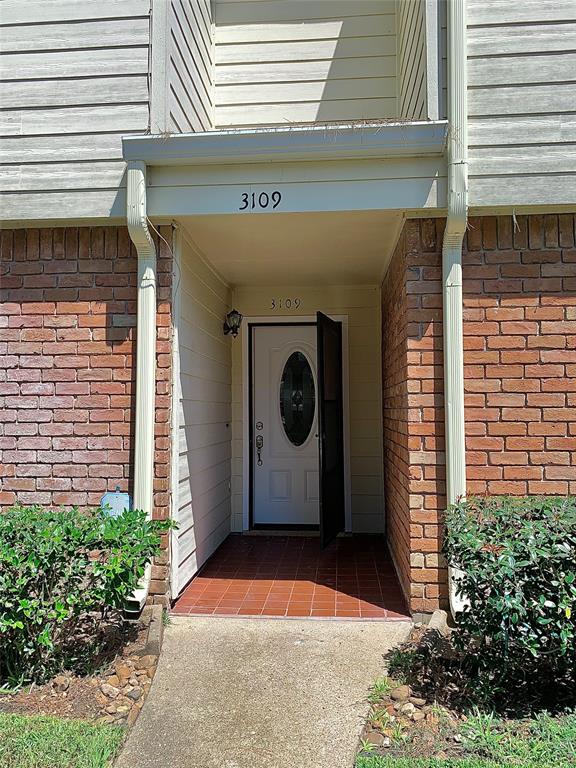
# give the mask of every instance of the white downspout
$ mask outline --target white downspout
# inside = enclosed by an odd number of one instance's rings
[[[444,379],[445,393],[447,500],[448,505],[453,504],[466,494],[463,340],[462,283],[462,248],[467,222],[467,68],[466,45],[466,0],[448,0],[447,46],[448,50],[448,118],[449,126],[448,149],[448,212],[442,250],[443,276]],[[453,615],[463,609],[465,602],[456,596],[454,577],[458,574],[453,568],[448,569],[450,608]]]
[[[151,520],[153,511],[154,442],[156,358],[156,250],[147,224],[146,207],[146,165],[139,161],[131,161],[127,169],[127,222],[129,233],[137,251],[138,267],[136,362],[135,450],[134,455],[134,491],[133,508],[144,510]],[[138,611],[142,609],[147,599],[151,575],[151,565],[148,565],[141,585],[134,593],[130,602],[138,605]]]

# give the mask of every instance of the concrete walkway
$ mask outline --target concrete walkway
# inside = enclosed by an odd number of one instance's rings
[[[383,654],[407,637],[411,624],[407,622],[383,622],[177,617],[166,630],[161,659],[151,693],[115,768],[348,768],[352,766],[364,715],[368,709],[366,695],[371,682],[384,671]]]

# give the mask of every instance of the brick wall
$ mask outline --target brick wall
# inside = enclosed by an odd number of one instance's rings
[[[576,493],[576,257],[573,214],[527,217],[487,217],[471,220],[464,257],[464,312],[468,488],[470,492],[497,494],[555,494]]]
[[[576,277],[575,216],[561,215],[471,218],[463,252],[465,400],[468,493],[498,494],[576,494]],[[444,222],[440,220],[407,221],[382,287],[384,440],[387,523],[389,545],[414,612],[429,612],[445,601],[447,575],[439,554],[441,535],[440,517],[445,505],[445,473],[442,343],[441,246]]]
[[[0,504],[76,505],[83,508],[97,505],[105,491],[119,489],[132,493],[133,463],[135,340],[137,268],[136,255],[125,227],[14,230],[1,232],[0,313]],[[155,517],[167,517],[169,510],[171,339],[171,257],[167,245],[160,239],[158,267],[158,308],[156,440],[155,445]],[[153,567],[152,593],[166,593],[167,555],[162,555]],[[170,241],[172,231],[167,227],[162,234]]]
[[[442,345],[441,246],[444,222],[440,220],[407,221],[382,286],[384,447],[385,488],[388,542],[413,612],[431,612],[445,599],[447,592],[446,571],[439,555],[441,533],[438,517],[445,507],[445,474]]]
[[[408,444],[407,329],[407,307],[405,285],[405,236],[403,233],[392,259],[382,289],[382,358],[384,469],[384,484],[387,539],[405,595],[410,595],[410,511],[409,486],[410,482]]]

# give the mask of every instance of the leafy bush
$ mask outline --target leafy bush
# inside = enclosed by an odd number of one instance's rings
[[[170,522],[149,521],[141,510],[127,511],[115,519],[101,509],[83,513],[76,510],[48,510],[38,507],[17,507],[0,515],[0,679],[18,683],[27,680],[41,681],[59,669],[71,668],[86,661],[86,654],[94,653],[100,625],[111,609],[121,610],[144,574],[146,566],[159,550],[160,534],[171,526]]]
[[[461,651],[466,651],[469,671],[477,676],[477,693],[487,699],[504,697],[513,685],[517,696],[534,696],[536,690],[553,684],[556,692],[564,686],[573,690],[576,661],[576,498],[533,498],[488,497],[466,499],[447,511],[444,551],[448,563],[462,572],[456,581],[458,594],[467,598],[468,605],[457,617],[458,631],[454,639]]]

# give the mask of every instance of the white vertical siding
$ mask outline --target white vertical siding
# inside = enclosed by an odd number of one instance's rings
[[[230,341],[222,332],[223,317],[229,309],[229,289],[197,254],[195,247],[184,233],[180,261],[180,272],[175,278],[179,299],[178,334],[179,380],[176,384],[178,413],[178,431],[176,453],[178,486],[175,492],[175,507],[173,514],[179,525],[173,550],[175,582],[173,586],[173,596],[177,595],[189,580],[230,532],[231,395],[231,360]]]
[[[528,0],[518,3],[501,0],[468,0],[468,49],[470,177],[470,206],[499,206],[576,204],[576,3],[572,0]]]
[[[396,5],[397,21],[397,67],[398,89],[398,117],[411,120],[434,120],[445,117],[445,107],[443,103],[443,90],[446,86],[445,79],[445,0],[398,0]]]
[[[438,15],[439,37],[438,47],[439,55],[439,81],[438,85],[439,115],[440,120],[447,117],[447,102],[448,80],[447,49],[447,0],[438,0]]]
[[[213,125],[213,25],[211,0],[171,0],[170,5],[169,38],[167,42],[169,59],[168,110],[169,117],[168,132],[208,131]]]
[[[0,154],[1,168],[0,205],[3,220],[87,218],[125,215],[121,136],[145,131],[148,124],[148,80],[149,0],[46,0],[35,2],[4,0],[0,5]]]
[[[310,0],[306,2],[291,0],[217,0],[215,14],[215,124],[220,127],[389,118],[396,115],[396,50],[395,3],[391,0]]]
[[[398,34],[397,38],[398,54],[398,117],[416,120],[425,119],[427,110],[426,99],[426,40],[425,17],[425,0],[400,0],[397,4],[397,20]]]
[[[382,532],[384,527],[383,496],[383,483],[380,348],[380,315],[379,288],[375,286],[325,286],[296,288],[278,285],[268,288],[239,287],[234,290],[233,305],[246,316],[270,316],[270,299],[274,296],[298,296],[302,302],[299,309],[289,311],[297,322],[299,315],[315,315],[317,310],[330,315],[348,315],[349,351],[350,439],[352,526],[354,532]],[[242,376],[247,362],[242,360],[242,346],[239,339],[232,345],[233,363],[233,411],[232,530],[242,531],[243,476],[243,425]]]

